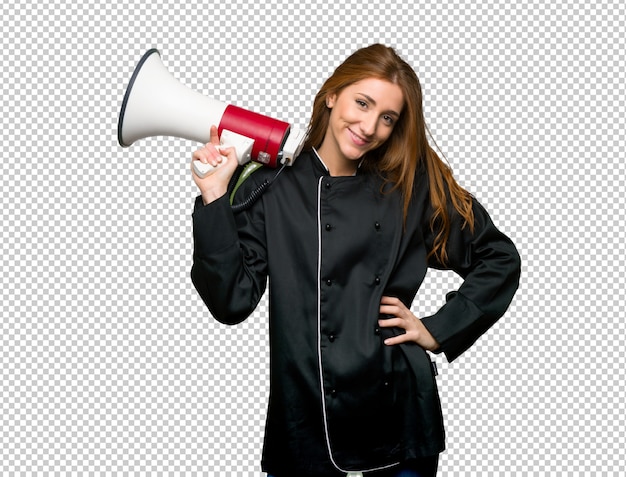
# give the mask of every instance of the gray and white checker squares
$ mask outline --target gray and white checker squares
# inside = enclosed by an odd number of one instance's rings
[[[234,2],[28,2],[3,2],[0,57],[2,102],[0,336],[0,475],[162,475],[259,476],[268,379],[267,301],[244,324],[229,328],[213,321],[191,285],[191,209],[196,192],[188,168],[194,144],[175,138],[149,138],[126,149],[117,146],[116,123],[122,96],[136,62],[148,48],[158,48],[168,69],[186,85],[207,95],[305,127],[314,93],[338,63],[357,48],[377,41],[393,46],[416,68],[424,89],[427,121],[460,182],[479,198],[520,249],[523,261],[522,285],[508,313],[473,348],[452,365],[436,356],[449,445],[441,459],[440,476],[626,475],[625,201],[626,191],[626,9],[622,1],[457,1],[303,2],[238,0]],[[412,308],[418,314],[433,313],[460,279],[441,272],[430,272]]]

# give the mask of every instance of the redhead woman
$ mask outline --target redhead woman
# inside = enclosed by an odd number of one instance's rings
[[[496,228],[482,205],[456,182],[449,168],[428,144],[422,106],[421,86],[414,71],[392,48],[377,44],[356,51],[341,64],[316,95],[305,146],[293,166],[286,169],[249,209],[235,213],[229,203],[229,191],[239,170],[233,149],[217,149],[217,130],[213,128],[211,142],[193,153],[193,159],[219,166],[207,178],[193,177],[200,191],[193,214],[194,238],[193,283],[213,316],[222,323],[236,324],[246,319],[255,309],[269,282],[270,392],[262,462],[263,471],[274,477],[373,476],[435,476],[439,454],[444,448],[443,418],[430,353],[444,353],[450,363],[465,351],[505,313],[519,284],[520,258],[511,240]],[[410,307],[429,267],[452,270],[464,279],[458,290],[441,294],[442,307],[432,316],[415,316]],[[244,181],[235,193],[236,201],[246,199],[262,182],[273,179],[277,171],[262,167]]]

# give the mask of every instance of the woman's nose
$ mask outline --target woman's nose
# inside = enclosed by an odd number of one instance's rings
[[[370,137],[375,135],[377,124],[377,118],[373,115],[367,115],[367,117],[363,118],[360,125],[361,133],[365,136]]]

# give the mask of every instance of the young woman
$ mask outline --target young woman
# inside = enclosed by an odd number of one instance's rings
[[[213,127],[211,143],[193,153],[193,159],[221,166],[203,180],[193,174],[200,192],[193,215],[195,248],[192,281],[214,317],[222,323],[235,324],[247,318],[257,306],[269,278],[270,392],[262,466],[264,471],[276,477],[309,476],[340,476],[350,472],[376,476],[428,476],[436,473],[438,455],[445,447],[440,403],[429,352],[444,352],[449,362],[457,358],[505,312],[518,286],[520,260],[514,244],[494,226],[484,208],[454,180],[450,171],[428,144],[422,109],[421,87],[414,71],[392,48],[374,44],[351,55],[324,84],[315,99],[306,143],[301,155],[248,211],[233,213],[227,192],[237,165],[233,150],[216,150],[217,130]],[[428,267],[453,270],[465,279],[459,290],[446,294],[446,302],[435,315],[418,318],[409,309]],[[235,193],[240,200],[277,171],[261,167]]]

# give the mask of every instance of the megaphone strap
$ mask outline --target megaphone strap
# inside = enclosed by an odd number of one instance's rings
[[[234,199],[234,190],[231,196],[231,210],[236,213],[249,209],[265,192],[272,183],[273,183],[288,164],[284,163],[272,178],[268,179],[264,179],[262,183],[253,190],[245,200],[241,203],[233,205],[232,202]],[[247,165],[241,175],[235,186],[235,191],[252,173],[260,167],[251,165]],[[261,164],[257,165],[261,167]]]
[[[230,197],[230,204],[233,205],[234,200],[236,192],[239,188],[251,174],[264,165],[256,162],[249,162],[244,168],[240,175],[231,192]]]

